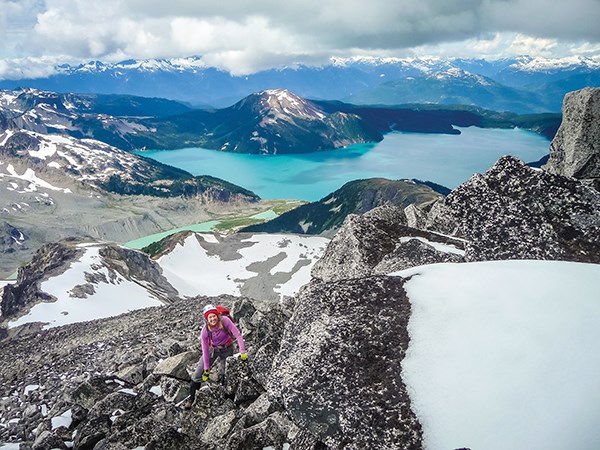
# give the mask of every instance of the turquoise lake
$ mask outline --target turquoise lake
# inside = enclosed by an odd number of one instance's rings
[[[470,127],[461,129],[461,135],[405,133],[388,133],[382,142],[374,144],[358,144],[342,149],[313,153],[290,155],[244,155],[197,148],[163,151],[147,151],[138,153],[163,163],[183,169],[195,175],[209,175],[223,179],[253,191],[264,199],[292,199],[312,201],[318,200],[352,180],[376,177],[392,179],[416,179],[435,182],[452,189],[469,179],[475,173],[486,172],[502,155],[513,155],[527,162],[537,161],[549,152],[550,143],[546,138],[529,131],[518,129],[485,129]]]

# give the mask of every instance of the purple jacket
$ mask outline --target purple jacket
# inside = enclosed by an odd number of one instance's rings
[[[227,317],[224,316],[220,318],[222,325],[236,338],[240,352],[241,354],[246,352],[244,340],[240,332],[234,323]],[[210,367],[209,334],[208,336],[207,324],[205,324],[202,329],[200,337],[202,346],[204,369],[209,371]],[[211,334],[212,346],[217,347],[226,345],[231,339],[229,334],[219,326],[218,326],[211,330]]]

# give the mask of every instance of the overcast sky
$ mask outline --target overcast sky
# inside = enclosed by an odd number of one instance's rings
[[[494,57],[521,54],[552,57],[581,56],[598,56],[600,52],[600,0],[575,0],[552,2],[545,0],[319,0],[236,0],[218,1],[188,0],[105,0],[98,2],[87,0],[0,0],[0,76],[8,76],[16,70],[25,70],[30,75],[59,63],[76,63],[94,60],[114,62],[126,59],[163,58],[201,56],[206,64],[228,70],[235,74],[246,74],[267,68],[298,64],[321,64],[333,57],[368,56],[412,57],[417,56],[475,56]]]

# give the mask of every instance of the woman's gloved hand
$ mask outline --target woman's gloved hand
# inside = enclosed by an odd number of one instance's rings
[[[244,361],[248,360],[248,354],[246,353],[242,353],[240,354],[240,358],[243,362]]]
[[[208,381],[210,373],[210,371],[209,370],[205,370],[203,373],[201,378],[203,382],[204,382]]]

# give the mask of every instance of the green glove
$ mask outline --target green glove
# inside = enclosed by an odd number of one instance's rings
[[[246,353],[242,353],[240,354],[240,358],[242,361],[246,361],[248,358],[248,354]]]
[[[208,381],[210,373],[210,371],[209,370],[205,370],[203,373],[201,378],[203,382],[204,382]]]

